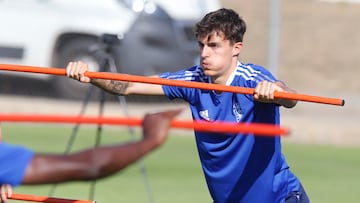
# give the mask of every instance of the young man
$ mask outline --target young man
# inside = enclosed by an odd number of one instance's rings
[[[3,165],[0,169],[0,202],[6,202],[7,198],[5,192],[7,189],[11,195],[12,187],[22,184],[25,185],[56,183],[79,180],[93,180],[109,176],[119,171],[143,157],[163,144],[167,138],[170,122],[174,117],[180,113],[180,110],[171,110],[162,112],[149,114],[145,115],[142,126],[143,128],[143,139],[139,141],[135,142],[110,146],[102,146],[67,155],[43,154],[36,154],[31,150],[24,147],[0,142],[0,161]]]
[[[274,98],[274,92],[294,92],[282,82],[277,80],[263,67],[252,64],[244,64],[237,60],[243,46],[243,36],[246,30],[246,24],[237,13],[230,9],[220,9],[206,15],[195,27],[195,33],[198,40],[200,51],[200,64],[191,68],[172,73],[164,73],[153,77],[158,77],[177,80],[183,80],[253,88],[256,89],[254,95],[246,95],[224,92],[219,92],[189,88],[139,83],[93,79],[83,76],[88,69],[87,65],[82,62],[69,62],[67,69],[67,76],[82,82],[89,82],[111,93],[123,95],[136,94],[165,95],[171,99],[179,98],[188,102],[190,106],[194,120],[241,122],[269,123],[279,125],[279,106],[290,108],[296,106],[296,101]],[[259,203],[280,202],[309,202],[298,178],[290,170],[281,151],[280,137],[273,137],[255,136],[251,134],[217,134],[198,132],[194,131],[200,159],[210,193],[215,203],[224,203],[255,202]]]

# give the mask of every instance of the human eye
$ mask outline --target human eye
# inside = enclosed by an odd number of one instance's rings
[[[218,43],[209,43],[208,46],[212,48],[216,48],[220,46],[219,45]]]

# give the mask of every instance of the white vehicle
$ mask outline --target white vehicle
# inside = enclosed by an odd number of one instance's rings
[[[206,13],[220,7],[219,1],[213,0],[120,0],[0,0],[0,23],[2,27],[0,34],[0,63],[20,64],[34,66],[64,68],[69,61],[82,59],[90,63],[93,71],[98,71],[97,61],[88,49],[95,44],[104,33],[114,34],[121,39],[120,44],[113,49],[114,56],[118,72],[139,75],[149,75],[167,71],[173,71],[180,68],[192,66],[197,58],[197,45],[192,30],[194,24]],[[79,97],[84,91],[82,86],[63,77],[40,74],[23,74],[15,73],[20,76],[31,77],[53,81],[59,96],[71,98]],[[1,74],[11,74],[2,72]]]

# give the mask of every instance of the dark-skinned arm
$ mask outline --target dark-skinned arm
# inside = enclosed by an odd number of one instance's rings
[[[77,153],[66,155],[55,155],[39,154],[35,155],[27,169],[22,184],[39,184],[56,183],[79,180],[92,180],[97,179],[111,175],[121,170],[143,157],[163,144],[166,140],[171,120],[182,111],[180,110],[172,110],[163,112],[151,114],[147,114],[144,118],[143,125],[143,139],[137,142],[123,144],[110,146],[104,146],[86,150]]]

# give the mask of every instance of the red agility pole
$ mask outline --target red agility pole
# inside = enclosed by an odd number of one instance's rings
[[[208,132],[213,132],[238,133],[240,132],[245,133],[252,133],[256,135],[271,136],[287,135],[290,131],[286,128],[274,125],[268,124],[260,124],[254,123],[250,124],[242,123],[220,122],[192,121],[187,121],[173,120],[170,125],[175,128],[192,129],[199,131]],[[122,125],[133,126],[140,126],[143,120],[138,118],[128,118],[130,117],[123,118],[115,117],[75,116],[41,115],[38,114],[34,115],[16,114],[18,115],[10,114],[0,114],[0,122],[31,122],[66,123],[72,123],[95,124]]]
[[[164,85],[185,87],[202,89],[237,93],[246,94],[254,94],[254,89],[235,86],[228,86],[215,84],[211,84],[199,82],[192,82],[177,80],[173,80],[161,78],[148,78],[150,77],[132,75],[116,73],[100,72],[86,72],[85,76],[92,78],[105,79],[125,81],[134,82],[155,84]],[[345,102],[343,99],[330,98],[326,97],[315,96],[302,94],[289,93],[275,92],[274,97],[277,98],[288,99],[318,103],[329,104],[333,105],[344,106]],[[66,76],[66,70],[61,68],[49,68],[30,66],[17,65],[7,64],[0,64],[0,70],[14,71],[25,72],[37,73],[58,75],[62,76]]]
[[[51,197],[43,196],[38,196],[26,194],[15,194],[13,193],[8,199],[25,201],[36,202],[55,203],[95,203],[95,201],[87,200],[81,200],[67,199]]]

